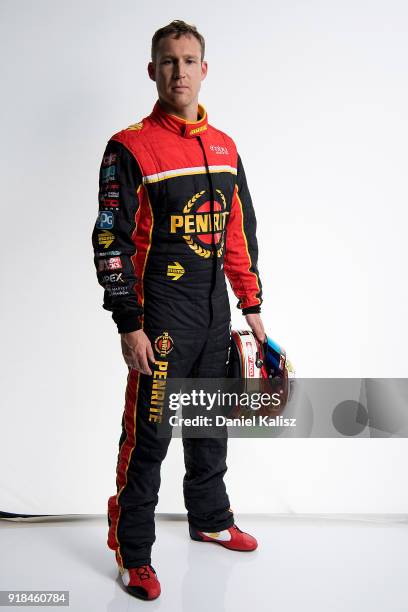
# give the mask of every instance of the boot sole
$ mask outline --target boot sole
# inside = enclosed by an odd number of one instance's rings
[[[193,537],[190,533],[190,537],[192,540],[207,543],[211,543],[220,545],[224,548],[235,551],[240,552],[252,552],[258,548],[258,547],[251,549],[244,549],[232,548],[227,546],[221,542],[219,542],[215,540],[205,540],[201,538],[197,537]]]

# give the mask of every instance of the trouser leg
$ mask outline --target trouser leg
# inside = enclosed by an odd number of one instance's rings
[[[108,519],[109,525],[108,546],[115,551],[118,565],[126,568],[151,563],[151,549],[155,539],[154,510],[157,504],[160,484],[160,474],[161,464],[167,453],[170,438],[162,438],[157,436],[157,424],[149,422],[149,394],[152,378],[130,369],[127,383],[125,407],[122,423],[122,433],[119,444],[120,448],[118,456],[116,481],[117,494],[108,499]]]
[[[183,488],[185,504],[187,511],[187,517],[190,524],[201,531],[220,531],[234,525],[234,519],[233,514],[223,478],[227,470],[226,460],[227,452],[227,438],[183,438],[185,467],[186,471],[183,482]]]
[[[115,551],[118,565],[126,568],[151,563],[151,549],[155,539],[154,511],[158,501],[161,464],[167,453],[170,437],[164,437],[157,420],[160,416],[160,403],[157,399],[161,392],[159,386],[166,381],[167,377],[186,377],[201,350],[206,338],[203,334],[192,333],[188,330],[153,328],[145,329],[154,350],[156,363],[150,366],[154,375],[148,376],[133,370],[129,370],[126,392],[125,408],[122,421],[122,434],[120,438],[116,480],[117,494],[108,499],[108,521],[109,525],[108,546]]]
[[[227,455],[227,431],[226,426],[223,430],[224,437],[193,438],[183,437],[184,457],[186,471],[183,481],[183,489],[185,505],[189,523],[197,529],[204,531],[220,531],[232,526],[235,522],[224,480],[227,469],[226,459]],[[228,359],[230,342],[230,320],[223,320],[214,324],[209,330],[206,342],[193,370],[194,376],[200,378],[222,378],[226,376],[226,367]]]

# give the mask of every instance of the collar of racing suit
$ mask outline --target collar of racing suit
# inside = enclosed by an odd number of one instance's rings
[[[151,115],[160,125],[186,138],[193,138],[201,135],[202,133],[207,131],[208,123],[208,116],[204,107],[200,104],[198,104],[198,119],[195,121],[190,121],[166,112],[158,99],[153,108]]]

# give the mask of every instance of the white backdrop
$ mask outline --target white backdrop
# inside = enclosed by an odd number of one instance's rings
[[[199,96],[211,123],[233,136],[242,156],[259,223],[260,267],[264,288],[263,318],[269,334],[285,347],[300,377],[407,377],[407,298],[406,264],[408,101],[407,93],[408,9],[405,1],[387,0],[225,1],[194,6],[175,0],[169,8],[166,2],[105,1],[1,0],[2,218],[2,417],[0,435],[0,510],[19,513],[105,513],[107,497],[115,491],[115,468],[127,370],[121,356],[119,336],[109,314],[101,308],[103,289],[97,284],[90,236],[97,212],[98,169],[106,141],[114,132],[147,116],[157,98],[155,85],[147,75],[151,38],[155,30],[176,18],[195,23],[206,39],[209,71]],[[405,440],[231,440],[227,481],[232,505],[237,512],[408,512],[406,469],[408,454]],[[158,511],[181,513],[183,464],[180,440],[174,440],[162,469],[162,486]],[[231,298],[235,328],[245,323]]]

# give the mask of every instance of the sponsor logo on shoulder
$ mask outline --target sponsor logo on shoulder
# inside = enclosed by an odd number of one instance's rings
[[[105,168],[102,168],[102,173],[101,171],[102,179],[105,181],[111,181],[116,179],[116,165],[111,165]]]
[[[120,183],[113,182],[111,183],[109,183],[109,189],[115,190],[119,190],[120,185],[118,184]]]
[[[98,217],[96,224],[97,229],[112,229],[114,225],[114,217],[113,212],[107,211],[100,211]]]
[[[119,208],[119,199],[120,193],[119,188],[119,184],[112,182],[105,182],[101,187],[99,193],[99,202],[101,206],[108,208]]]
[[[120,257],[112,257],[112,258],[100,260],[98,263],[98,271],[102,271],[120,269],[122,268],[122,262]]]
[[[120,282],[123,283],[125,282],[122,277],[122,272],[118,273],[108,274],[101,278],[101,282],[108,283],[116,283]]]
[[[124,286],[114,286],[106,285],[105,287],[109,294],[109,295],[114,296],[120,296],[129,295],[130,293],[128,288]]]
[[[100,202],[100,206],[104,208],[118,208],[119,206],[119,200],[111,198],[107,198],[101,197]]]
[[[117,250],[111,250],[113,251],[108,251],[100,253],[96,253],[97,258],[104,258],[118,256],[122,254],[121,251]]]
[[[109,166],[115,163],[117,158],[117,154],[115,153],[111,153],[109,154],[104,156],[103,158],[102,165],[105,166]]]
[[[134,124],[132,124],[126,129],[129,130],[141,130],[143,127],[143,122],[138,122]]]
[[[215,152],[217,154],[223,154],[228,155],[228,150],[226,147],[219,145],[210,145],[209,147],[211,151]]]
[[[103,245],[105,249],[109,248],[109,247],[113,242],[115,240],[115,236],[111,232],[107,230],[103,230],[103,232],[98,234],[98,241],[99,245]]]

